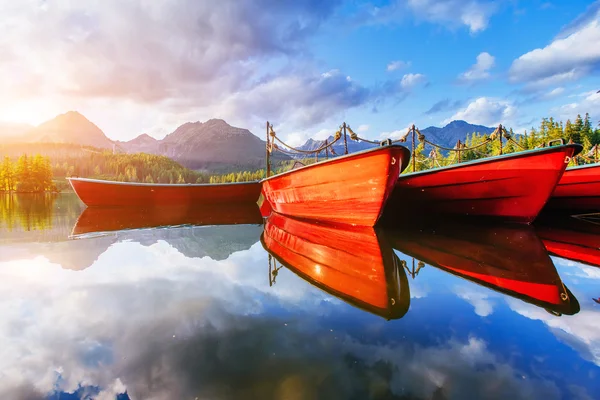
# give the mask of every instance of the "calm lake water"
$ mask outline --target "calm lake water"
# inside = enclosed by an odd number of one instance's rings
[[[577,261],[579,252],[571,250],[569,260],[547,255],[542,238],[550,245],[548,230],[520,227],[435,224],[402,226],[402,230],[362,229],[341,230],[275,216],[263,223],[256,209],[222,211],[217,209],[192,213],[175,210],[146,213],[86,210],[75,196],[0,196],[0,399],[556,399],[600,399],[600,268]]]

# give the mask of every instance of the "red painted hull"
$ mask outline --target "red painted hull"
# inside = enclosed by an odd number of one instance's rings
[[[374,226],[382,213],[383,207],[393,188],[398,175],[407,165],[411,153],[404,146],[382,146],[381,147],[334,158],[326,161],[302,167],[270,177],[262,181],[262,193],[275,212],[294,217],[355,225]]]
[[[568,168],[563,175],[555,189],[546,207],[549,210],[553,210],[570,211],[575,213],[586,212],[596,212],[600,211],[600,164],[593,164],[578,167]]]
[[[397,231],[390,235],[393,247],[407,255],[440,269],[489,288],[558,313],[573,315],[579,311],[579,303],[563,284],[543,244],[532,228],[506,225],[487,226],[463,224],[457,225],[433,225]]]
[[[256,203],[233,205],[229,204],[215,205],[204,205],[196,208],[180,207],[163,207],[156,209],[121,207],[93,207],[84,209],[73,228],[71,236],[75,236],[93,233],[178,226],[187,225],[201,226],[206,225],[263,224],[263,219]]]
[[[161,207],[165,206],[196,207],[205,204],[223,204],[256,203],[260,194],[260,182],[253,182],[218,184],[152,184],[106,181],[81,178],[69,178],[70,183],[81,201],[89,207]]]
[[[542,240],[549,253],[555,256],[593,266],[600,267],[600,225],[569,216],[569,217],[543,219],[540,224],[536,223],[536,231],[538,235]]]
[[[530,223],[534,220],[546,203],[567,166],[567,160],[582,149],[580,145],[565,145],[511,154],[410,174],[400,176],[393,194],[388,203],[393,212],[403,208],[408,208],[425,212],[466,216],[491,217],[513,222]]]
[[[340,225],[336,226],[319,224],[287,217],[274,213],[266,221],[261,241],[265,249],[278,261],[287,268],[312,284],[354,306],[388,319],[396,319],[402,317],[409,309],[410,297],[407,279],[403,269],[389,244],[380,240],[376,231],[372,227]]]

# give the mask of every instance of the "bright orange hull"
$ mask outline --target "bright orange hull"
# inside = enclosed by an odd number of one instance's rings
[[[156,209],[121,207],[93,207],[84,209],[72,230],[72,236],[100,232],[107,232],[127,230],[190,225],[200,226],[205,225],[262,224],[263,219],[256,203],[233,205],[229,204],[219,205],[205,205],[197,208],[163,207]]]
[[[579,312],[579,303],[563,284],[543,244],[532,228],[506,225],[487,226],[462,224],[458,225],[444,225],[436,224],[425,227],[415,227],[390,234],[393,248],[433,266],[508,295],[562,314],[573,314]]]
[[[215,184],[153,184],[107,181],[80,178],[69,178],[70,183],[81,201],[89,207],[159,207],[170,206],[187,207],[191,206],[199,207],[205,204],[223,204],[256,203],[260,194],[260,182],[254,182]]]
[[[381,241],[373,228],[361,226],[332,226],[293,219],[274,213],[266,221],[261,241],[265,249],[283,265],[307,281],[355,306],[388,319],[400,318],[407,312],[410,300],[408,284],[405,274],[390,246],[385,241]]]
[[[546,207],[549,210],[555,210],[570,211],[574,213],[591,212],[596,212],[600,211],[600,164],[593,164],[578,167],[568,168],[563,175],[555,189]]]
[[[374,226],[382,213],[383,207],[393,188],[399,174],[407,165],[411,153],[405,147],[394,145],[380,147],[331,159],[318,163],[302,167],[270,177],[262,181],[262,193],[275,212],[294,217],[355,225]]]
[[[564,171],[570,158],[581,150],[580,145],[565,145],[516,153],[458,164],[448,167],[439,168],[400,176],[393,194],[388,203],[388,208],[392,214],[405,210],[417,211],[422,213],[445,214],[464,216],[491,217],[503,220],[530,224],[537,216],[546,203]]]

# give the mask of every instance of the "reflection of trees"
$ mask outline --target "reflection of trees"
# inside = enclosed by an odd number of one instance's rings
[[[0,194],[0,228],[6,229],[11,232],[18,227],[25,231],[44,230],[51,229],[53,222],[53,213],[54,205],[57,195],[53,194]]]

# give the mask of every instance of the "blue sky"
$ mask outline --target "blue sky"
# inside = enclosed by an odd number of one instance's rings
[[[221,118],[234,125],[248,128],[262,138],[265,119],[271,121],[280,135],[294,143],[331,134],[344,120],[368,138],[395,137],[411,123],[423,128],[459,119],[486,125],[504,124],[520,131],[537,124],[544,115],[564,120],[589,111],[596,125],[600,119],[600,45],[600,1],[483,0],[439,0],[333,1],[302,0],[287,2],[268,0],[201,2],[186,0],[78,2],[61,0],[11,2],[0,0],[0,28],[7,33],[0,38],[0,74],[11,78],[0,82],[0,121],[37,124],[68,110],[79,110],[114,139],[128,140],[144,132],[160,138],[185,122]]]

